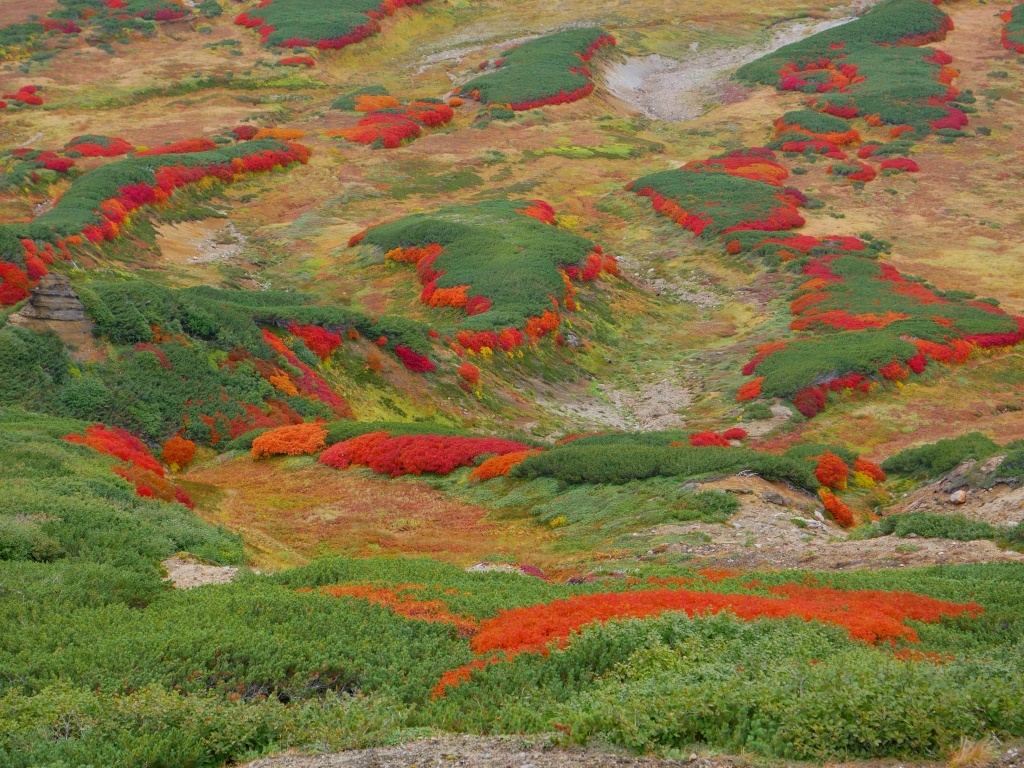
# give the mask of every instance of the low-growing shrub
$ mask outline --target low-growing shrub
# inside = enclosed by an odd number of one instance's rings
[[[303,423],[270,430],[255,437],[252,442],[251,453],[253,458],[258,459],[281,455],[291,456],[310,455],[318,453],[326,447],[327,428],[321,423]]]

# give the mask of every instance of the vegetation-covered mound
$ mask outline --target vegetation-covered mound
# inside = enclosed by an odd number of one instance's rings
[[[953,25],[949,15],[926,0],[885,0],[854,21],[824,31],[787,46],[740,68],[737,74],[741,80],[809,94],[808,109],[789,113],[777,121],[778,147],[790,151],[824,151],[842,159],[837,146],[859,141],[859,134],[847,121],[860,116],[871,126],[892,126],[892,138],[919,139],[933,132],[955,137],[968,123],[964,105],[974,99],[968,94],[962,94],[951,84],[958,72],[948,66],[953,58],[941,51],[919,46],[943,39]],[[869,181],[875,176],[873,170],[855,165],[844,175],[856,181]]]
[[[474,78],[461,86],[458,91],[483,102],[506,105],[513,110],[527,110],[550,104],[565,104],[581,99],[593,92],[594,84],[587,64],[597,50],[606,45],[615,45],[615,40],[602,29],[594,27],[572,29],[541,37],[519,45],[506,51],[500,58],[481,64],[480,68],[492,70]]]
[[[374,0],[265,0],[257,6],[236,16],[235,24],[258,30],[265,45],[289,48],[314,46],[321,49],[338,49],[365,39],[381,31],[380,19],[393,14],[398,8],[419,5],[427,0],[387,0],[381,3]]]
[[[0,226],[0,303],[11,304],[27,297],[31,281],[47,273],[45,263],[53,263],[56,246],[58,258],[71,259],[70,248],[116,238],[134,212],[146,206],[166,202],[176,189],[213,177],[228,183],[243,174],[268,171],[308,160],[308,150],[301,145],[266,139],[241,143],[221,149],[174,154],[159,154],[157,160],[136,157],[110,162],[78,177],[52,208],[28,223]]]
[[[560,308],[574,309],[574,281],[593,281],[603,272],[617,274],[616,261],[590,240],[557,227],[554,210],[545,201],[505,201],[482,203],[469,207],[446,208],[430,214],[419,214],[377,226],[353,238],[352,244],[364,243],[380,247],[389,261],[415,266],[422,287],[421,300],[432,307],[451,307],[466,313],[458,324],[454,339],[459,346],[479,352],[481,348],[510,350],[558,329]]]

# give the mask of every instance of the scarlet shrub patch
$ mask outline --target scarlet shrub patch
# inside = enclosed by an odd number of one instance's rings
[[[1,96],[4,101],[0,101],[0,110],[10,106],[41,106],[44,102],[42,98],[39,94],[39,87],[34,85],[26,85],[11,93],[6,93]]]
[[[385,148],[396,148],[421,136],[424,128],[438,127],[452,121],[454,114],[452,108],[445,103],[430,101],[413,101],[403,109],[399,108],[397,99],[389,96],[357,96],[355,110],[370,112],[353,127],[326,131],[324,135],[341,137],[349,141]],[[378,103],[389,103],[388,107],[377,107],[371,110]],[[394,100],[394,107],[389,105]]]
[[[389,437],[387,431],[367,434],[338,443],[324,452],[318,461],[338,469],[345,469],[354,464],[367,466],[375,472],[396,477],[401,475],[431,473],[445,476],[460,466],[471,466],[479,456],[490,454],[500,455],[528,450],[528,446],[517,442],[495,438],[489,438],[431,435],[404,435]]]
[[[86,446],[100,453],[114,457],[123,462],[127,466],[115,466],[110,469],[134,485],[138,496],[145,498],[156,498],[166,501],[177,501],[190,508],[194,506],[186,491],[166,480],[164,467],[151,454],[148,447],[140,440],[123,429],[97,424],[86,428],[85,435],[69,434],[64,438],[67,442]]]
[[[595,52],[605,45],[615,45],[615,39],[599,28],[582,28],[567,30],[535,39],[508,50],[498,59],[483,64],[480,68],[490,70],[466,83],[456,91],[486,103],[507,105],[511,110],[528,110],[547,105],[568,103],[587,97],[594,89],[592,74],[587,65]]]
[[[769,587],[770,596],[665,589],[585,594],[532,606],[502,610],[496,617],[482,620],[478,633],[470,640],[474,653],[489,656],[445,675],[434,690],[434,696],[443,696],[446,688],[468,680],[471,672],[489,662],[509,660],[522,653],[548,654],[553,648],[564,648],[574,634],[589,624],[619,619],[653,617],[669,611],[681,611],[693,616],[727,612],[743,620],[796,617],[844,627],[853,639],[872,644],[899,641],[918,642],[917,633],[903,622],[910,620],[931,623],[946,617],[981,614],[981,607],[973,603],[954,603],[911,593],[870,590],[842,590],[793,584]]]
[[[134,149],[133,145],[122,139],[96,135],[82,135],[72,139],[64,146],[64,153],[70,157],[82,156],[87,157],[111,157],[126,154]]]

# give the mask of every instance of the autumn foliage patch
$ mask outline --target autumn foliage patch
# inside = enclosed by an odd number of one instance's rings
[[[321,423],[303,423],[273,429],[258,436],[252,442],[251,455],[255,460],[280,455],[293,456],[310,455],[318,453],[326,447],[327,430]]]
[[[124,462],[124,466],[113,466],[112,471],[135,485],[137,495],[146,498],[157,498],[167,501],[177,501],[192,509],[193,503],[185,491],[166,480],[164,468],[143,442],[123,429],[98,424],[87,427],[85,435],[69,434],[64,438],[67,442],[86,446],[100,453],[111,456]]]
[[[575,634],[589,624],[621,619],[653,617],[669,611],[679,611],[694,616],[726,612],[744,620],[797,618],[842,626],[853,639],[872,644],[898,641],[915,642],[919,640],[916,631],[904,623],[908,620],[933,623],[947,617],[981,614],[981,607],[973,603],[954,603],[911,593],[870,590],[843,590],[794,584],[785,584],[768,588],[769,596],[665,589],[585,594],[532,606],[502,610],[496,617],[483,620],[470,645],[474,652],[487,658],[446,674],[434,690],[434,696],[443,696],[447,688],[469,679],[471,672],[484,664],[510,660],[522,653],[548,654],[553,648],[564,648]]]
[[[1024,54],[1024,4],[1018,4],[1008,11],[1004,11],[1000,16],[1005,25],[1001,28],[1001,40],[1003,47],[1014,52]]]
[[[478,457],[490,454],[504,455],[528,450],[528,446],[518,442],[495,438],[430,435],[404,435],[390,437],[386,431],[362,435],[336,444],[324,452],[319,459],[321,463],[339,469],[346,469],[352,465],[363,465],[380,474],[387,474],[393,477],[410,474],[416,475],[427,473],[447,475],[460,466],[471,466]]]
[[[30,223],[0,226],[0,240],[21,240],[25,259],[32,257],[36,248],[55,248],[69,258],[68,246],[81,246],[84,241],[95,244],[118,237],[135,211],[146,206],[166,202],[176,189],[212,177],[228,183],[241,174],[263,172],[307,160],[310,152],[301,145],[265,140],[254,141],[224,149],[202,150],[176,154],[158,154],[159,161],[138,157],[109,163],[80,176],[54,206]],[[4,271],[0,294],[9,303],[14,289],[2,286],[18,283],[19,279],[9,268]],[[105,147],[94,137],[80,137],[73,146],[77,148],[111,150],[114,144],[109,141]],[[8,261],[18,256],[2,254]]]

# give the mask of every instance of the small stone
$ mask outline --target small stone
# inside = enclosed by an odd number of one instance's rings
[[[959,489],[951,494],[949,498],[950,502],[957,505],[961,505],[965,503],[967,499],[967,491],[963,489]]]
[[[694,761],[698,759],[698,755],[695,753],[691,753],[689,757],[689,761]]]

